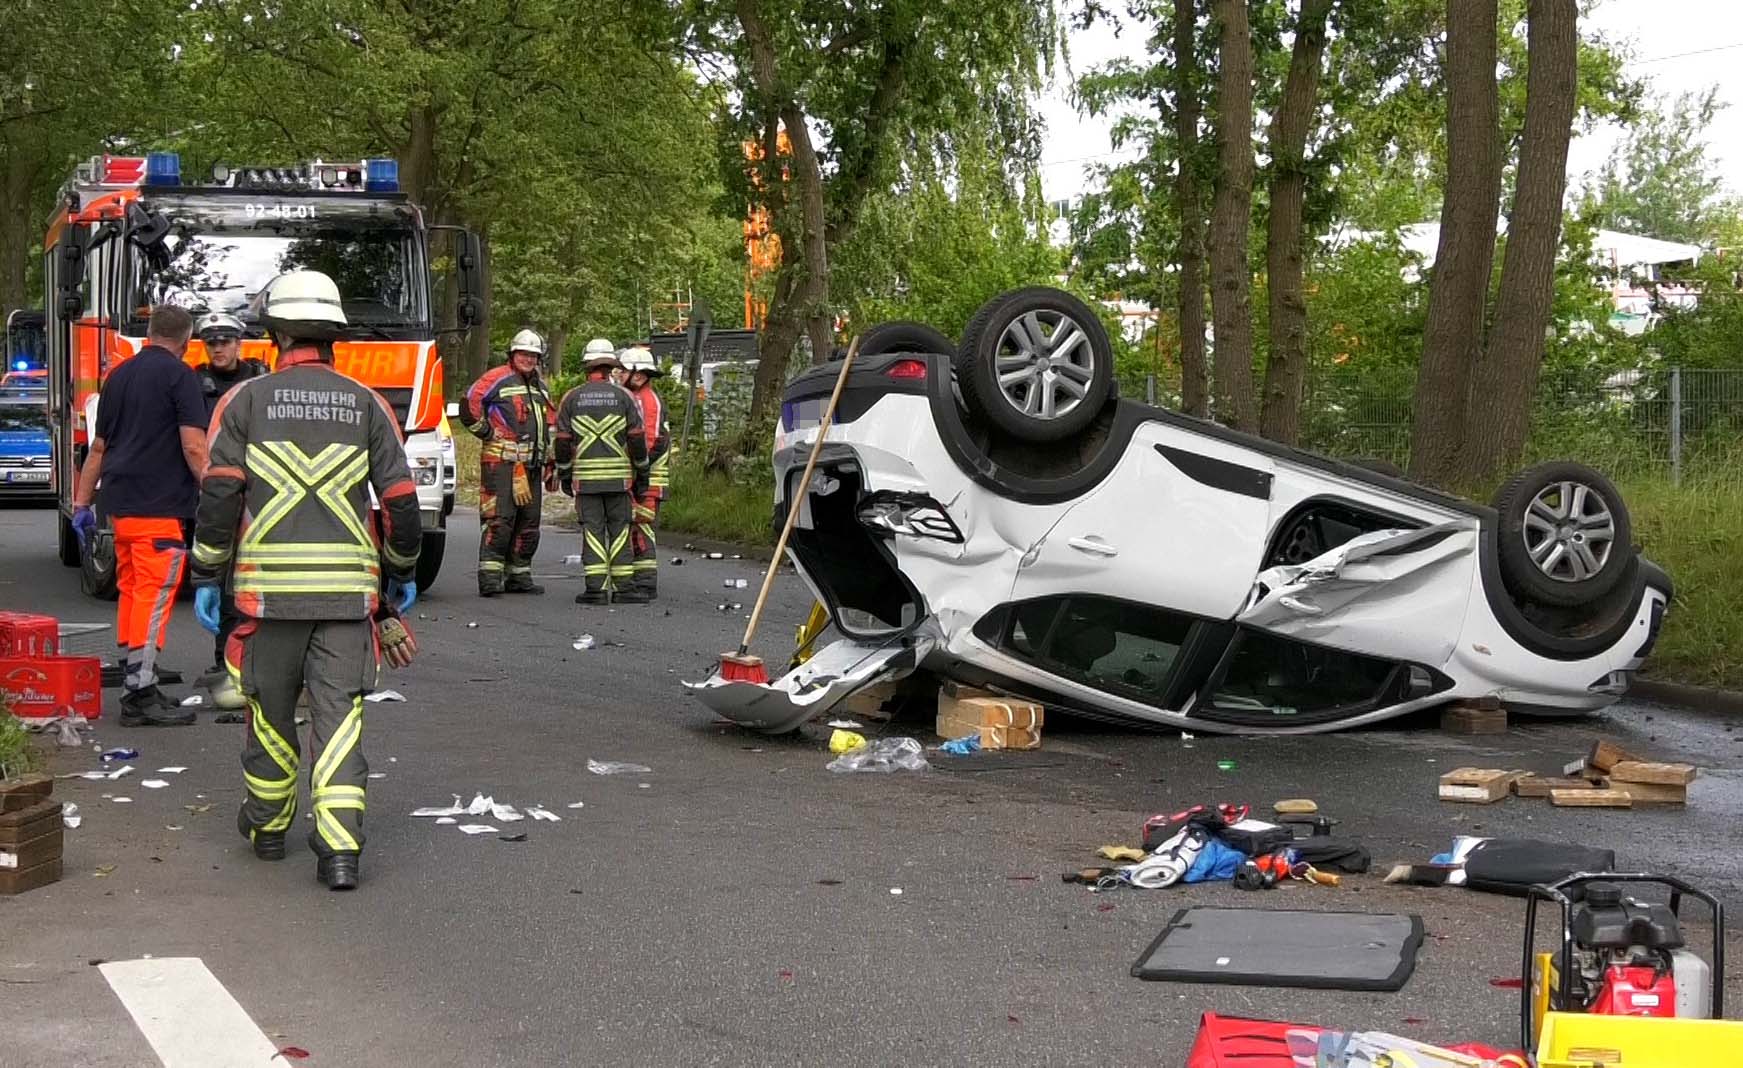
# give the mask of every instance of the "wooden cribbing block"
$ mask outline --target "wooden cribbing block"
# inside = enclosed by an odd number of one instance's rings
[[[1585,778],[1548,777],[1532,775],[1517,779],[1513,784],[1513,795],[1524,798],[1548,798],[1552,790],[1590,790],[1598,788],[1598,785]]]
[[[1613,781],[1685,787],[1694,780],[1698,771],[1693,765],[1681,763],[1646,762],[1630,760],[1618,762],[1609,770],[1609,776]]]
[[[1550,791],[1549,797],[1552,805],[1563,807],[1588,807],[1631,808],[1634,800],[1625,791],[1614,789],[1585,789],[1577,790],[1555,789]]]

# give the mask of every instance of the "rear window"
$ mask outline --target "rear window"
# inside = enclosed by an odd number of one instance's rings
[[[6,401],[0,398],[0,431],[45,431],[48,427],[47,411],[44,401],[39,399],[34,402]]]

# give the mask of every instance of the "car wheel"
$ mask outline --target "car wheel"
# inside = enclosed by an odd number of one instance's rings
[[[445,553],[445,531],[425,531],[422,537],[414,580],[418,587],[420,595],[432,587],[439,573]]]
[[[1498,490],[1493,504],[1499,516],[1499,557],[1503,576],[1515,594],[1541,605],[1579,608],[1609,593],[1627,571],[1632,555],[1630,516],[1615,486],[1597,470],[1574,462],[1554,462],[1534,466],[1513,476]]]
[[[81,551],[77,536],[68,517],[64,515],[59,516],[57,547],[59,560],[65,567],[79,567],[81,563]]]
[[[949,355],[954,354],[956,346],[945,334],[926,324],[913,321],[897,320],[874,325],[860,335],[858,356],[871,356],[892,353],[935,353]]]
[[[983,306],[969,325],[956,363],[958,380],[966,407],[1015,439],[1040,443],[1060,441],[1086,430],[1112,395],[1113,350],[1098,316],[1083,301],[1056,289],[1039,287],[1015,291]]]

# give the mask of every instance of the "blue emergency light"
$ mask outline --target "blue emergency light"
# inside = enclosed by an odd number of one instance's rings
[[[177,186],[181,185],[179,154],[171,152],[152,152],[147,155],[145,165],[144,184],[150,186]]]
[[[365,180],[365,190],[375,192],[397,192],[399,188],[398,167],[397,160],[389,158],[369,158],[364,160]]]
[[[24,371],[29,369],[29,364],[27,360],[20,359],[14,362],[14,369],[18,371]]]

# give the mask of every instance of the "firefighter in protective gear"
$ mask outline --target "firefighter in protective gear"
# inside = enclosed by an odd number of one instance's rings
[[[483,441],[480,462],[480,515],[483,528],[479,552],[478,587],[480,596],[489,597],[504,593],[544,594],[544,588],[532,582],[532,559],[539,543],[543,485],[547,478],[554,410],[540,371],[546,344],[536,332],[524,328],[510,341],[507,364],[488,371],[467,390],[461,411],[465,427]]]
[[[312,827],[309,838],[320,882],[337,891],[357,886],[367,772],[362,746],[363,696],[375,686],[378,669],[372,618],[380,602],[384,569],[387,598],[403,611],[416,597],[415,570],[421,537],[418,504],[395,416],[376,393],[334,370],[332,342],[347,325],[336,285],[322,273],[303,270],[280,275],[262,290],[259,315],[281,352],[274,372],[243,384],[221,398],[210,436],[212,459],[202,483],[193,550],[197,611],[210,630],[216,620],[217,585],[228,570],[241,622],[227,646],[226,661],[249,705],[242,759],[247,794],[238,814],[238,826],[261,859],[280,860],[296,816],[300,751],[295,719],[299,693],[309,694]],[[379,537],[373,530],[370,493],[380,502]]]
[[[201,316],[196,325],[196,333],[206,349],[207,362],[195,369],[205,401],[208,427],[221,397],[243,382],[270,372],[261,360],[241,358],[244,323],[235,316],[221,311]],[[214,643],[213,663],[207,674],[213,704],[220,709],[237,710],[246,707],[246,701],[225,666],[224,651],[230,635],[241,620],[228,587],[228,575],[224,575],[220,604],[220,624]]]
[[[655,530],[660,504],[669,486],[669,459],[670,437],[663,402],[653,385],[653,379],[663,374],[649,348],[636,346],[626,350],[621,359],[627,372],[626,386],[641,407],[643,431],[650,466],[647,489],[632,501],[632,574],[630,588],[641,592],[651,601],[657,597],[657,550]]]
[[[629,545],[633,500],[647,491],[649,472],[640,405],[626,390],[610,381],[610,371],[622,366],[605,341],[606,352],[589,351],[584,361],[588,381],[565,394],[557,413],[554,449],[556,472],[564,492],[575,496],[582,531],[585,591],[575,599],[581,604],[645,603],[648,598],[628,586],[634,572]]]

